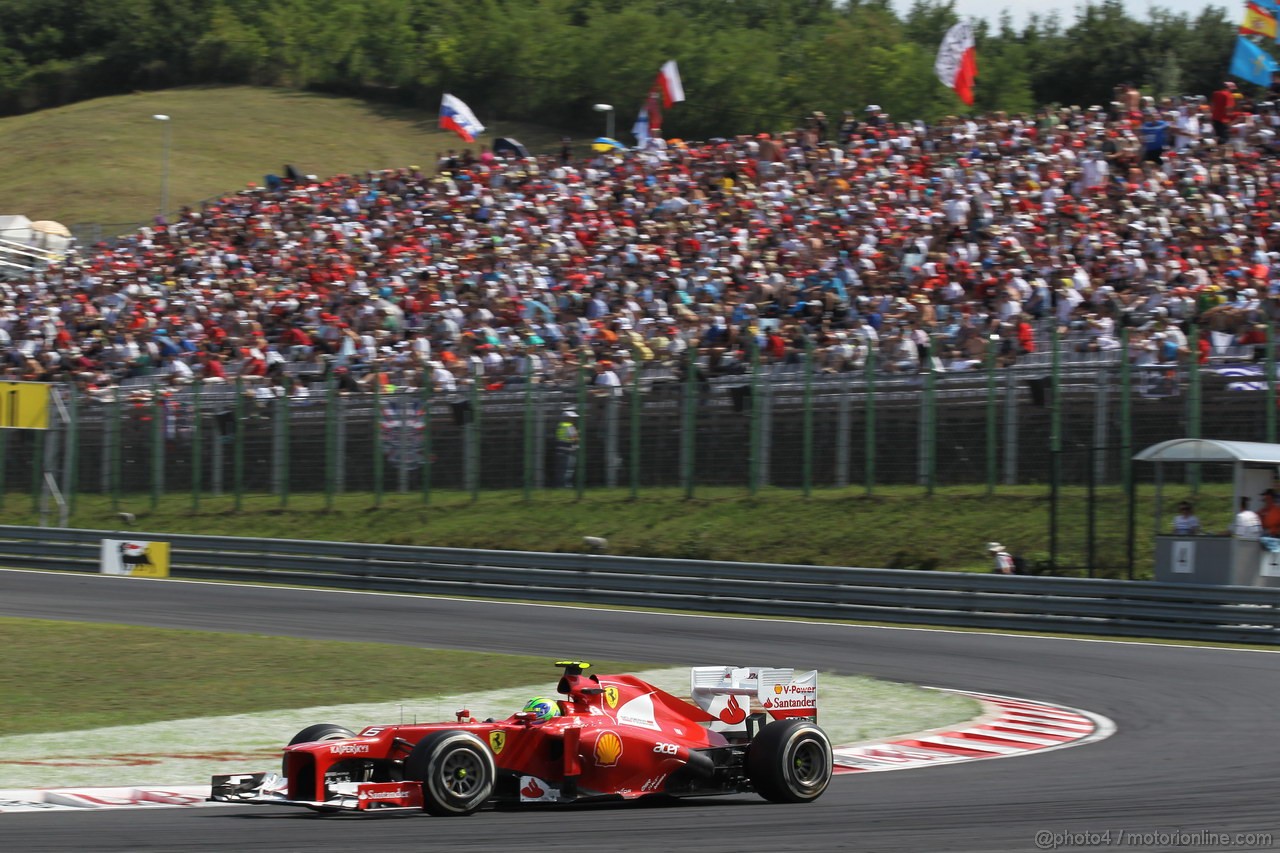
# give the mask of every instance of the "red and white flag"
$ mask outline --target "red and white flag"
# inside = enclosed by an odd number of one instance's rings
[[[685,96],[676,61],[670,60],[662,66],[655,85],[655,89],[661,92],[663,106],[668,109],[675,103],[685,101]]]
[[[957,23],[946,34],[941,44],[935,63],[935,71],[940,81],[949,88],[953,89],[966,105],[973,106],[973,85],[977,74],[976,59],[976,47],[971,26],[966,23]]]

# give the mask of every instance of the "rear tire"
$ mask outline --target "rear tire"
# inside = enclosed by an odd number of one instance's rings
[[[496,781],[496,765],[488,746],[476,735],[465,731],[445,730],[429,734],[418,742],[404,762],[405,779],[419,781],[422,785],[424,811],[437,816],[460,816],[472,814],[491,798]]]
[[[829,739],[818,726],[806,720],[785,720],[766,725],[749,746],[746,757],[747,774],[755,791],[766,800],[777,803],[796,803],[814,801],[826,790],[832,776],[833,754]]]

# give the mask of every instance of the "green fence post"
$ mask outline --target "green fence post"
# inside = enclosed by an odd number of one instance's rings
[[[325,417],[325,463],[324,484],[326,512],[332,510],[336,486],[337,451],[336,436],[338,399],[336,377],[332,374],[327,378]]]
[[[291,440],[291,423],[289,401],[287,393],[276,398],[276,417],[280,419],[279,433],[280,437],[281,472],[280,487],[280,508],[287,508],[290,496],[290,462]]]
[[[1189,438],[1198,439],[1201,434],[1202,408],[1202,389],[1199,359],[1199,331],[1197,326],[1192,324],[1189,337],[1188,394],[1187,433]],[[1201,466],[1193,463],[1187,466],[1188,479],[1193,494],[1198,496],[1201,480]]]
[[[1121,466],[1123,490],[1127,496],[1131,492],[1132,468],[1131,460],[1132,452],[1132,387],[1131,350],[1131,330],[1126,326],[1121,332],[1120,392],[1121,392],[1120,407]]]
[[[1133,475],[1132,444],[1132,392],[1130,350],[1131,344],[1130,328],[1126,327],[1121,330],[1120,398],[1120,416],[1122,489],[1126,499],[1127,512],[1126,529],[1126,559],[1128,580],[1134,579],[1136,550],[1136,485]]]
[[[749,415],[749,493],[754,497],[758,492],[761,478],[762,448],[761,415],[762,403],[760,385],[762,367],[760,355],[760,348],[757,344],[752,346],[751,357],[750,406]]]
[[[811,497],[812,489],[813,443],[814,416],[813,409],[813,390],[814,344],[811,336],[805,335],[805,346],[802,429],[802,491],[805,498]]]
[[[1060,399],[1061,383],[1060,365],[1061,361],[1058,326],[1055,322],[1051,327],[1050,343],[1051,351],[1050,449],[1051,457],[1049,516],[1049,558],[1050,566],[1056,568],[1058,549],[1058,507],[1061,471],[1061,403]]]
[[[868,342],[868,351],[864,369],[865,390],[865,491],[868,496],[874,493],[876,457],[876,423],[875,398],[876,376],[876,350]]]
[[[431,408],[434,377],[432,373],[433,369],[429,368],[424,374],[424,381],[422,392],[423,427],[422,432],[422,463],[423,467],[422,482],[422,497],[424,505],[430,504],[432,473],[433,469],[432,448],[432,427]]]
[[[687,348],[681,435],[681,476],[685,499],[694,498],[695,486],[694,461],[696,449],[695,436],[696,423],[697,391],[696,375],[698,360],[697,348],[691,344]]]
[[[34,442],[35,446],[32,461],[32,481],[31,485],[32,513],[37,515],[40,510],[40,498],[43,487],[44,459],[44,451],[46,440],[45,430],[35,430]]]
[[[80,396],[74,382],[68,386],[68,423],[66,457],[67,472],[66,479],[66,498],[69,515],[75,513],[77,502],[79,475],[79,452],[80,430],[79,410]]]
[[[481,479],[482,463],[482,435],[481,386],[484,380],[483,365],[476,361],[473,365],[470,393],[471,399],[471,420],[470,427],[472,438],[470,445],[471,451],[471,473],[470,477],[471,491],[470,498],[473,503],[478,500]]]
[[[1275,335],[1273,325],[1268,322],[1266,334],[1266,439],[1267,443],[1276,443],[1276,409],[1277,405]]]
[[[384,473],[381,426],[382,412],[380,372],[375,364],[371,374],[373,389],[373,401],[371,417],[372,439],[371,444],[373,456],[372,460],[374,483],[374,509],[381,508],[384,488]]]
[[[200,508],[202,481],[203,454],[202,441],[202,403],[203,379],[197,378],[193,384],[192,469],[191,479],[192,487],[191,507],[193,512],[198,512]]]
[[[638,498],[640,478],[641,446],[640,440],[641,418],[641,372],[644,364],[639,347],[632,346],[633,364],[630,409],[629,465],[630,499],[634,501]]]
[[[575,469],[575,490],[576,498],[580,500],[583,496],[585,487],[586,443],[586,416],[587,392],[586,375],[589,368],[587,363],[588,357],[584,352],[579,366],[577,380],[578,440]]]
[[[924,427],[926,431],[923,438],[924,460],[924,476],[927,496],[933,496],[935,492],[937,428],[936,375],[932,365],[932,355],[923,366],[924,372],[924,396],[923,404],[925,408]]]
[[[533,432],[534,420],[533,397],[533,357],[531,353],[525,358],[525,385],[523,399],[522,437],[523,441],[522,490],[523,501],[529,502],[532,496],[534,469],[534,437]]]
[[[985,469],[986,479],[986,496],[993,496],[997,475],[997,433],[998,429],[997,416],[996,353],[996,342],[989,339],[986,343],[985,359],[986,379],[985,445],[986,449]]]
[[[151,482],[150,507],[153,511],[158,507],[162,488],[162,484],[164,457],[164,436],[163,423],[165,412],[164,406],[157,384],[153,381],[151,388],[152,393],[151,406]]]
[[[114,421],[108,434],[112,436],[112,445],[109,449],[111,456],[111,472],[112,508],[114,513],[118,513],[120,509],[120,501],[122,485],[123,427],[123,389],[116,386],[113,410]]]
[[[235,387],[235,402],[234,406],[235,428],[233,453],[234,459],[234,508],[237,513],[241,511],[243,502],[244,480],[244,442],[245,438],[244,421],[244,385],[242,377],[237,377]]]

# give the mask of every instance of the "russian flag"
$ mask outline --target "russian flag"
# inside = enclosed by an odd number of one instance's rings
[[[669,108],[675,103],[685,101],[685,96],[677,64],[673,59],[663,64],[654,87],[661,92],[664,107]]]
[[[439,121],[439,128],[453,131],[466,142],[470,143],[475,141],[475,137],[484,132],[485,128],[477,119],[471,110],[466,104],[456,97],[446,93],[442,98]]]

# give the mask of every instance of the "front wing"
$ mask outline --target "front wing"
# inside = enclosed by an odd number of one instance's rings
[[[287,780],[277,773],[247,773],[213,776],[209,801],[233,803],[296,806],[322,811],[361,811],[422,810],[423,802],[421,783],[416,781],[337,783],[331,787],[333,794],[328,799],[316,801],[290,799],[287,795]]]

